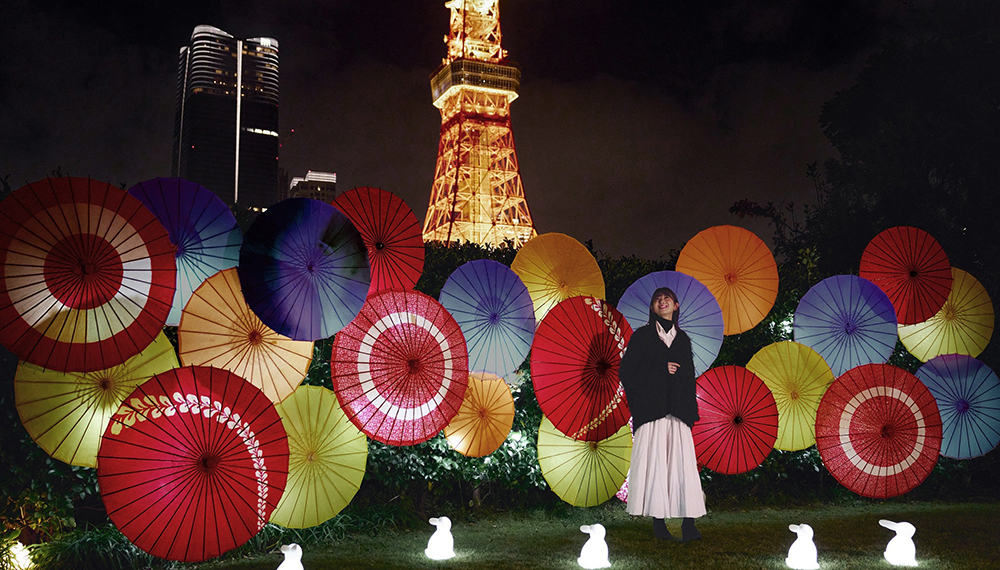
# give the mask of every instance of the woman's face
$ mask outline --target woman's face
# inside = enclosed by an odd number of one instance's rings
[[[675,302],[673,298],[668,295],[661,295],[653,301],[652,307],[655,313],[661,318],[669,320],[673,318],[673,313],[679,308],[679,304]]]

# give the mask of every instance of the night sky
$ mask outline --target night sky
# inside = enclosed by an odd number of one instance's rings
[[[767,239],[771,232],[763,223],[736,219],[727,209],[737,200],[814,203],[813,182],[805,175],[807,163],[824,160],[833,152],[817,124],[822,104],[853,81],[870,52],[914,17],[907,7],[924,3],[893,0],[722,0],[716,1],[500,0],[503,45],[522,70],[521,97],[511,106],[514,134],[526,197],[538,232],[562,232],[612,255],[664,256],[702,229],[719,224],[743,225]],[[426,210],[439,138],[440,115],[431,103],[428,77],[444,56],[449,13],[442,0],[296,0],[201,2],[107,2],[7,0],[2,11],[5,51],[0,60],[0,174],[15,188],[61,169],[61,173],[129,184],[170,173],[177,53],[197,24],[215,25],[238,38],[270,36],[280,43],[282,167],[292,176],[303,176],[307,169],[337,172],[339,190],[375,185],[403,196],[422,222]]]

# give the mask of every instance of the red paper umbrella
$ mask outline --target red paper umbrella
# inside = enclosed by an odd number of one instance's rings
[[[0,258],[3,268],[0,284],[0,342],[26,362],[62,372],[89,372],[118,366],[147,347],[163,327],[173,299],[175,287],[175,249],[159,220],[129,193],[108,184],[84,178],[50,178],[20,187],[0,203]]]
[[[357,187],[334,198],[333,204],[345,214],[361,234],[367,249],[371,272],[370,294],[383,289],[411,289],[420,277],[423,268],[425,247],[422,238],[422,230],[414,213],[402,199],[390,192],[377,188]]]
[[[906,325],[920,323],[932,317],[941,309],[948,297],[952,284],[951,266],[948,258],[940,244],[929,234],[917,228],[905,226],[898,226],[882,231],[872,239],[862,254],[859,273],[861,277],[873,282],[886,293],[895,308],[899,324]]]
[[[598,441],[612,436],[628,422],[630,413],[618,375],[620,361],[632,332],[631,327],[621,313],[600,299],[593,297],[572,297],[562,301],[550,310],[539,326],[533,342],[531,354],[531,375],[536,397],[543,413],[561,433],[576,440]]]
[[[335,337],[331,358],[332,384],[342,407],[351,421],[371,438],[392,445],[411,445],[428,440],[444,428],[461,408],[467,386],[468,360],[465,340],[455,319],[433,298],[417,291],[383,290],[370,296],[355,319]]]
[[[859,495],[874,498],[888,498],[906,493],[922,482],[936,464],[942,441],[942,422],[934,396],[914,374],[887,364],[867,364],[849,370],[831,384],[819,405],[816,422],[816,438],[817,448],[826,467],[841,484]]]
[[[753,373],[745,368],[737,366],[720,366],[707,371],[697,379],[697,395],[700,420],[691,428],[699,463],[712,470],[725,474],[737,474],[746,472],[758,467],[768,455],[776,442],[778,427],[778,412],[774,397],[765,383]]]
[[[271,401],[256,387],[230,372],[210,367],[185,367],[158,374],[139,386],[122,404],[104,434],[98,456],[98,479],[103,500],[112,523],[139,548],[158,558],[188,562],[203,561],[240,546],[261,530],[281,497],[286,483],[289,452],[285,429]]]

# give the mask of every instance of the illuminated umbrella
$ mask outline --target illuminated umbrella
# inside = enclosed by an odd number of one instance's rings
[[[917,228],[905,226],[897,226],[882,231],[869,242],[861,257],[859,275],[875,284],[884,291],[891,301],[896,311],[897,319],[900,324],[915,324],[931,318],[943,305],[951,289],[952,279],[950,262],[941,245],[929,234]]]
[[[505,376],[516,370],[525,361],[536,329],[532,301],[527,289],[517,275],[506,266],[493,260],[483,259],[468,262],[459,267],[451,274],[441,290],[439,297],[440,302],[456,319],[465,337],[469,355],[469,369]]]
[[[287,485],[281,498],[271,515],[270,522],[289,528],[305,528],[318,525],[335,516],[350,502],[359,489],[365,473],[368,453],[368,439],[346,417],[334,393],[324,387],[303,385],[298,388],[276,408],[288,435],[289,461]]]
[[[506,439],[513,425],[515,409],[513,398],[509,387],[502,378],[489,374],[469,373],[468,385],[463,402],[457,414],[443,430],[449,445],[459,453],[469,457],[480,457],[494,453]]]
[[[365,244],[371,269],[371,282],[368,295],[382,289],[411,289],[420,277],[424,264],[425,248],[422,237],[422,230],[415,215],[405,201],[389,191],[368,187],[358,187],[338,195],[332,203],[345,214],[361,234]]]
[[[631,459],[632,438],[627,424],[610,437],[597,441],[580,441],[564,435],[544,416],[539,429],[537,448],[539,465],[543,476],[551,489],[564,501],[574,506],[587,507],[599,505],[614,496],[625,480]]]
[[[538,235],[528,240],[515,256],[510,268],[521,278],[533,302],[536,321],[541,322],[550,309],[563,300],[575,296],[589,296],[605,298],[605,283],[599,266],[591,253],[574,238],[560,233],[548,233]]]
[[[917,370],[916,375],[928,388],[935,398],[940,412],[943,426],[943,438],[940,455],[956,459],[968,459],[981,456],[993,450],[1000,442],[1000,380],[995,372],[979,360],[966,355],[948,354],[931,359]]]
[[[134,388],[155,374],[174,368],[179,365],[175,350],[169,339],[161,332],[149,347],[120,365],[101,371],[82,373],[65,373],[46,369],[21,361],[14,377],[15,402],[23,424],[36,443],[54,458],[69,464],[93,468],[97,466],[97,454],[101,439],[111,416]]]
[[[435,299],[416,291],[384,290],[370,296],[357,317],[335,337],[331,358],[332,383],[342,407],[351,421],[371,438],[392,445],[411,445],[428,440],[444,428],[460,409],[467,387],[468,363],[466,344],[460,328],[451,315]]]
[[[936,464],[942,440],[941,418],[933,395],[915,376],[901,369],[885,364],[866,364],[850,370],[836,380],[823,397],[816,415],[816,445],[824,464],[835,479],[853,492],[866,497],[885,498],[901,495],[911,490],[923,481]]]
[[[736,366],[723,366],[709,369],[697,379],[698,410],[700,418],[691,429],[699,464],[714,471],[725,474],[737,474],[749,471],[759,466],[766,458],[776,443],[778,428],[778,413],[775,400],[770,390],[761,379],[745,368]]]
[[[261,530],[280,499],[286,483],[289,451],[285,430],[271,401],[256,387],[228,371],[207,367],[185,367],[158,374],[135,389],[114,415],[102,439],[98,460],[98,484],[111,522],[136,546],[155,557],[186,562],[202,562],[242,545]]]
[[[952,289],[943,307],[932,317],[925,322],[912,325],[901,325],[898,329],[900,339],[908,351],[917,358],[925,362],[939,355],[946,354],[964,354],[975,357],[983,351],[991,338],[994,326],[994,309],[990,298],[984,287],[972,276],[964,271],[952,268],[953,282]]]
[[[729,225],[709,227],[695,236],[681,249],[676,265],[676,270],[696,278],[710,290],[719,302],[725,322],[725,335],[742,333],[754,327],[768,314],[774,303],[778,289],[778,276],[776,263],[771,252],[763,241],[749,230]]]
[[[257,386],[275,403],[281,402],[302,382],[312,361],[314,342],[296,341],[275,332],[262,322],[246,303],[240,290],[240,284],[236,269],[229,269],[218,272],[208,279],[195,291],[184,310],[178,330],[179,358],[184,365],[212,366],[228,370]]]
[[[0,203],[0,257],[3,267],[0,290],[0,342],[24,361],[55,370],[70,372],[102,370],[116,366],[145,349],[162,329],[171,306],[175,285],[174,247],[156,217],[125,191],[105,183],[83,178],[50,178],[27,185],[13,192]]]
[[[793,327],[795,341],[813,348],[826,360],[835,376],[861,364],[886,362],[891,355],[897,339],[895,309],[886,294],[870,281],[853,275],[838,275],[827,278],[810,288],[800,300],[795,312]]]
[[[593,297],[572,297],[561,302],[552,309],[538,327],[532,348],[531,363],[531,377],[539,407],[560,432],[574,439],[597,441],[611,436],[627,423],[630,413],[618,375],[621,358],[633,330],[619,312],[604,301]]]
[[[655,290],[661,287],[668,287],[677,295],[680,306],[678,327],[688,334],[691,340],[696,375],[709,369],[716,358],[722,345],[724,333],[724,323],[721,309],[713,293],[694,277],[675,271],[660,271],[648,274],[640,278],[630,285],[619,301],[617,306],[634,330],[648,323],[649,317],[649,304]]]
[[[193,182],[177,178],[157,178],[136,184],[127,191],[142,202],[160,221],[176,248],[176,288],[170,312],[165,324],[169,326],[176,326],[180,323],[181,312],[195,289],[206,279],[221,270],[237,266],[243,237],[232,211],[219,197],[209,190]]]
[[[761,379],[770,390],[775,400],[778,412],[778,433],[774,448],[782,450],[793,451],[807,448],[815,443],[815,414],[821,398],[835,378],[829,366],[821,356],[808,346],[789,341],[784,341],[769,345],[756,353],[747,364],[746,368]]]
[[[244,296],[248,304],[263,322],[278,333],[296,340],[313,341],[330,337],[349,323],[357,314],[363,304],[370,285],[370,277],[365,245],[361,236],[345,215],[332,205],[306,198],[291,198],[274,205],[258,216],[246,233],[240,255],[238,270]]]

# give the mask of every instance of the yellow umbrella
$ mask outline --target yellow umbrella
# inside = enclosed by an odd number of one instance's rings
[[[272,402],[279,403],[291,393],[303,380],[311,362],[314,342],[293,340],[276,332],[263,323],[249,307],[244,299],[236,269],[226,269],[213,275],[195,290],[183,311],[178,330],[179,354],[183,365],[209,366],[224,369],[244,378],[262,390]]]
[[[468,383],[463,402],[458,412],[444,429],[444,433],[449,445],[459,453],[469,457],[480,457],[494,453],[506,439],[513,425],[515,409],[514,402],[510,389],[504,379],[489,373],[469,373]]]
[[[983,351],[991,338],[994,326],[994,308],[987,292],[977,279],[961,269],[952,268],[952,289],[942,308],[932,317],[926,321],[911,325],[902,325],[898,327],[900,339],[909,352],[924,362],[942,354],[961,354],[976,357]]]
[[[778,289],[778,276],[776,263],[771,252],[763,241],[749,230],[729,225],[711,227],[699,233],[685,245],[679,255],[675,270],[695,278],[706,286],[716,298],[722,310],[725,335],[742,333],[754,327],[768,314],[774,303]]]
[[[830,367],[816,351],[805,345],[790,341],[784,341],[769,345],[757,352],[747,364],[746,368],[761,378],[771,391],[778,409],[778,433],[774,448],[790,451],[805,449],[815,443],[815,418],[820,401],[830,385],[835,379]]]
[[[14,381],[16,407],[26,429],[39,446],[56,459],[77,466],[96,467],[98,448],[110,418],[137,386],[154,375],[180,366],[172,343],[161,331],[147,348],[119,365],[101,371],[61,373],[24,362],[19,364]]]
[[[591,253],[580,243],[572,237],[559,233],[545,233],[530,239],[517,253],[510,267],[519,276],[526,287],[533,302],[536,321],[540,322],[552,307],[561,301],[574,296],[591,296],[603,299],[605,295],[605,283],[599,266]]]
[[[346,416],[333,392],[323,387],[304,385],[298,388],[276,408],[288,437],[289,457],[289,471],[285,490],[269,521],[288,528],[305,528],[318,525],[338,514],[352,499],[358,490],[365,473],[367,458],[367,438]]]
[[[539,463],[543,476],[551,488],[561,499],[574,506],[587,507],[601,504],[616,494],[624,482],[629,468],[632,444],[632,435],[627,424],[612,436],[598,441],[581,441],[563,435],[547,418],[543,417],[539,430],[537,449]]]

